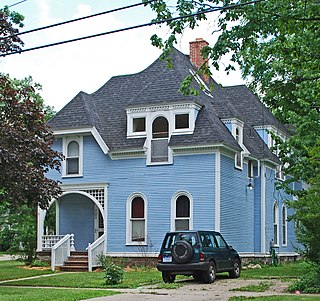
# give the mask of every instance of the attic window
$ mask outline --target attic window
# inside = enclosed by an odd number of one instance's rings
[[[175,129],[188,129],[189,127],[189,114],[176,114],[175,117]]]
[[[145,132],[146,130],[146,122],[145,117],[141,117],[139,118],[133,118],[133,131],[134,133],[139,132]]]

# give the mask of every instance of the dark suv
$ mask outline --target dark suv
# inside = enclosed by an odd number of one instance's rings
[[[219,232],[211,231],[178,231],[174,232],[168,232],[165,237],[158,258],[157,269],[162,272],[162,278],[165,283],[173,283],[177,274],[186,275],[192,275],[196,280],[200,280],[206,283],[213,283],[218,272],[229,272],[230,277],[235,278],[240,277],[241,267],[241,260],[239,254],[230,246],[226,242]]]

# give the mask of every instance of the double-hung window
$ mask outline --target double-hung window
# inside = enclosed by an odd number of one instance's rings
[[[146,218],[146,214],[147,210],[145,198],[141,195],[134,195],[128,199],[127,208],[127,244],[139,244],[147,242]]]
[[[65,159],[63,162],[63,176],[81,176],[82,174],[83,148],[83,140],[82,136],[76,136],[74,137],[68,137],[63,139],[63,153],[65,157]]]

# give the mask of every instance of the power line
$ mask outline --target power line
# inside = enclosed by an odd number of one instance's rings
[[[29,30],[5,37],[0,38],[0,40],[22,35],[46,29],[71,23],[83,20],[94,17],[119,11],[124,10],[135,7],[148,4],[153,2],[157,0],[151,0],[143,3],[141,2],[126,6],[106,11],[95,14],[66,21],[61,22],[46,26]],[[15,5],[28,0],[25,0],[15,4],[13,5]]]
[[[23,1],[18,2],[8,6],[8,7],[12,7],[16,5],[20,4],[27,1],[28,0],[21,0]]]
[[[50,47],[69,43],[97,37],[105,35],[117,33],[134,29],[150,26],[183,19],[196,16],[202,14],[204,14],[221,10],[228,10],[260,2],[265,0],[254,0],[248,2],[235,4],[226,6],[212,8],[203,11],[182,16],[161,20],[142,24],[124,28],[106,32],[96,34],[68,40],[53,43],[34,47],[17,51],[15,51],[5,54],[1,54],[0,56],[3,57],[10,55],[41,49]]]

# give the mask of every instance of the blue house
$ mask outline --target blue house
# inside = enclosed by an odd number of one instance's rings
[[[285,203],[289,196],[275,188],[275,184],[284,179],[279,159],[271,148],[273,144],[272,133],[284,139],[288,134],[286,129],[245,85],[222,87],[211,78],[201,77],[196,72],[203,61],[199,50],[208,43],[199,38],[190,44],[190,57],[174,49],[171,56],[172,68],[167,68],[167,62],[158,59],[140,73],[113,77],[93,94],[81,92],[48,122],[56,137],[53,147],[65,156],[61,173],[52,171],[47,176],[60,181],[64,194],[57,200],[52,200],[56,205],[56,234],[48,235],[44,228],[45,211],[38,210],[38,251],[50,249],[54,254],[54,266],[63,264],[60,257],[72,249],[89,252],[89,269],[96,264],[96,255],[102,252],[111,256],[139,257],[143,255],[157,256],[163,237],[167,231],[183,229],[209,229],[220,231],[231,245],[238,250],[243,257],[268,257],[270,240],[278,247],[281,256],[295,256],[294,225],[286,220],[290,212]],[[198,96],[191,95],[185,96],[178,92],[182,80],[189,75],[195,76],[194,86],[199,92]]]

